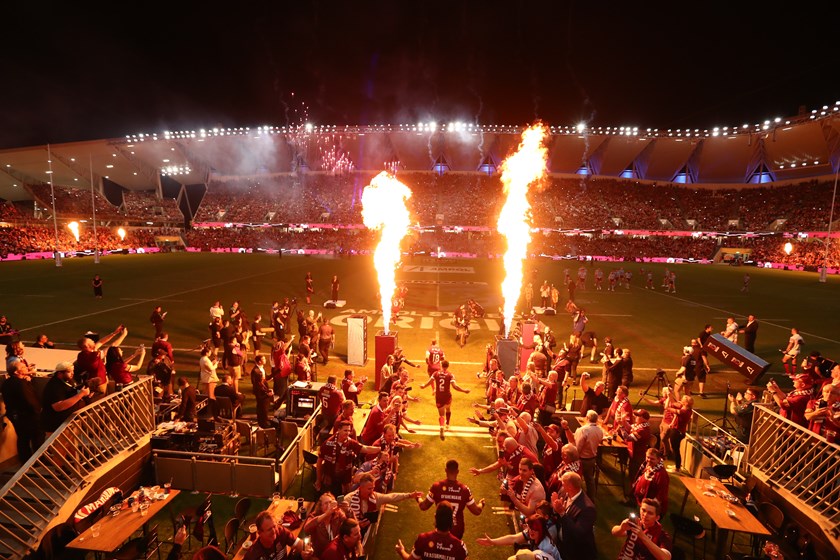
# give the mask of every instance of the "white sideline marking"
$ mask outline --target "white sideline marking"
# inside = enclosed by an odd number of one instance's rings
[[[270,271],[234,279],[177,292],[157,298],[142,299],[135,302],[107,309],[85,314],[47,323],[19,329],[19,332],[23,332],[40,329],[45,327],[111,312],[135,306],[144,303],[156,302],[171,297],[201,291],[206,289],[238,282],[249,279],[276,273],[274,270]]]
[[[681,301],[691,305],[703,307],[723,313],[727,313],[727,316],[740,316],[742,315],[727,310],[705,304],[694,302],[690,300],[678,297],[669,293],[661,293],[654,290],[647,290],[648,293],[654,293],[663,296],[669,296],[673,299]],[[815,338],[836,344],[840,344],[840,341],[817,335],[816,334],[799,330],[800,334]],[[766,320],[758,320],[765,324],[788,331],[791,330],[789,326],[780,325]]]

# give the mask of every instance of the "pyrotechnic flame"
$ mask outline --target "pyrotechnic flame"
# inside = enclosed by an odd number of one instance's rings
[[[126,232],[124,228],[120,227],[119,229],[118,227],[117,233],[121,240],[124,240],[126,235]]]
[[[527,248],[530,241],[530,205],[527,198],[529,186],[538,181],[545,175],[547,155],[547,150],[543,143],[548,131],[543,124],[537,123],[524,131],[518,150],[507,158],[501,165],[501,178],[507,198],[499,216],[497,230],[507,238],[507,250],[504,255],[505,278],[502,283],[503,310],[505,334],[509,335],[516,304],[521,291],[523,275],[523,262],[527,254]]]
[[[374,178],[362,193],[362,217],[366,228],[381,230],[380,241],[374,253],[374,265],[377,272],[384,326],[384,332],[388,334],[391,315],[391,302],[396,288],[395,277],[395,270],[401,259],[400,244],[410,225],[410,217],[405,202],[413,195],[408,187],[386,172],[382,172]]]
[[[75,221],[68,223],[67,228],[72,232],[74,236],[76,241],[78,242],[80,238],[79,227],[79,223]]]

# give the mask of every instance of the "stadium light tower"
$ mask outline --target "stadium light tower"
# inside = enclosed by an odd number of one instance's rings
[[[819,277],[819,282],[824,283],[827,281],[826,275],[827,273],[827,264],[831,239],[831,232],[833,219],[834,207],[836,196],[838,181],[838,175],[840,172],[840,165],[835,172],[835,180],[830,211],[829,221],[827,235],[825,242],[823,262]]]
[[[51,148],[49,144],[47,145],[48,155],[48,164],[49,170],[48,170],[51,193],[52,205],[52,210],[54,226],[55,240],[55,247],[54,256],[56,264],[56,267],[61,267],[62,265],[59,249],[59,238],[57,222],[54,185],[51,152]]]

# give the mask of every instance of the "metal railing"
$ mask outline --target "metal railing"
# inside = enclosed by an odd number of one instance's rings
[[[787,501],[799,501],[801,507],[813,513],[813,517],[837,548],[840,535],[840,445],[829,443],[826,439],[803,427],[784,418],[765,405],[755,405],[751,435],[749,462],[752,474],[778,491],[784,491]]]
[[[297,488],[291,487],[296,477],[305,475],[306,464],[304,452],[317,451],[317,421],[321,408],[319,404],[311,416],[298,431],[279,456],[275,458],[188,452],[162,449],[153,451],[157,482],[162,483],[170,480],[175,488],[199,492],[237,495],[242,494],[267,497],[278,488],[284,494],[298,493],[303,486],[303,478]],[[270,470],[270,479],[265,477]]]
[[[712,460],[720,464],[731,463],[738,465],[738,472],[743,475],[747,475],[748,467],[746,457],[747,446],[726,429],[726,424],[723,418],[713,419],[693,410],[693,416],[688,428],[687,434],[690,440],[694,440]]]
[[[88,482],[92,474],[122,453],[137,447],[139,441],[154,430],[155,424],[152,377],[142,375],[138,381],[89,405],[75,413],[51,435],[39,449],[0,490],[0,557],[21,558],[39,541],[44,530],[50,525],[64,503]]]

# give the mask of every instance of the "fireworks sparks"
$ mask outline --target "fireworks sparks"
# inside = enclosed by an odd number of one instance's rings
[[[386,172],[382,172],[372,179],[371,183],[364,190],[362,196],[362,216],[366,228],[381,230],[380,241],[374,253],[374,265],[377,272],[381,304],[383,315],[384,332],[388,335],[391,316],[391,301],[396,289],[395,272],[401,258],[400,244],[410,225],[410,218],[406,202],[411,196],[411,189]]]
[[[126,236],[126,231],[124,228],[120,227],[119,229],[118,227],[117,233],[120,239],[120,240],[124,240]]]
[[[523,271],[523,262],[527,255],[527,248],[530,241],[530,205],[527,197],[530,185],[539,181],[546,173],[547,150],[543,143],[547,135],[547,128],[539,122],[525,130],[522,135],[522,140],[517,151],[508,157],[501,166],[501,178],[507,198],[499,217],[497,227],[498,231],[507,238],[507,248],[503,260],[505,271],[505,277],[502,283],[503,309],[505,334],[509,335],[512,320],[522,287]]]

